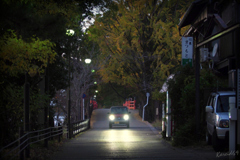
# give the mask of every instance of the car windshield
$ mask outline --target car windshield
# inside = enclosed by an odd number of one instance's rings
[[[229,97],[235,97],[233,96],[230,95],[226,96],[219,96],[218,98],[216,111],[219,112],[228,112],[229,108]]]
[[[123,107],[118,107],[120,108],[117,107],[113,107],[115,108],[111,108],[111,113],[127,113],[128,111],[128,109]]]

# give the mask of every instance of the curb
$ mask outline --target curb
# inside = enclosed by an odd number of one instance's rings
[[[151,125],[148,121],[142,121],[146,124],[147,124],[152,131],[158,138],[162,138],[161,131],[156,129],[156,128]]]

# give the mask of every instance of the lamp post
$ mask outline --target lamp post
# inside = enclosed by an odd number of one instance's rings
[[[69,80],[69,88],[68,93],[69,91],[68,96],[68,138],[71,139],[71,132],[72,134],[71,129],[71,102],[70,104],[71,100],[71,97],[70,92],[71,94],[70,89],[70,82],[71,84],[70,80],[71,82],[70,77],[70,59],[71,57],[69,52],[69,74],[68,72],[69,76],[68,74]],[[74,35],[74,31],[70,29],[68,29],[66,33],[68,36],[72,36]]]
[[[83,99],[83,120],[85,120],[85,114],[84,101],[84,97]],[[92,63],[91,62],[91,59],[87,58],[86,60],[85,58],[85,63],[88,64]]]

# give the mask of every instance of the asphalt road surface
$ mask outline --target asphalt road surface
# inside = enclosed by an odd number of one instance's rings
[[[228,157],[222,157],[224,156],[217,157],[217,154],[210,148],[190,149],[192,148],[182,149],[173,147],[165,141],[161,139],[161,137],[158,133],[159,131],[155,130],[151,125],[146,122],[142,122],[137,110],[131,110],[130,129],[123,126],[119,127],[114,127],[111,129],[109,129],[108,116],[108,109],[98,109],[93,111],[91,122],[91,129],[72,139],[64,143],[59,152],[55,153],[52,159],[59,160],[96,159],[131,159],[140,160],[144,159],[150,160],[154,159],[169,160],[203,160],[207,159],[212,160],[228,159]]]

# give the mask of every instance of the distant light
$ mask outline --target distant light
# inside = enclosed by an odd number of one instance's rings
[[[91,72],[94,73],[95,71],[96,70],[92,69]]]
[[[85,59],[85,63],[87,64],[91,63],[91,59]]]
[[[94,98],[96,98],[96,95],[94,95]]]
[[[96,93],[98,93],[98,90],[95,90]]]
[[[75,32],[73,31],[75,30],[69,29],[68,28],[66,34],[69,36],[73,36]]]
[[[97,84],[96,80],[94,83],[95,84]]]

